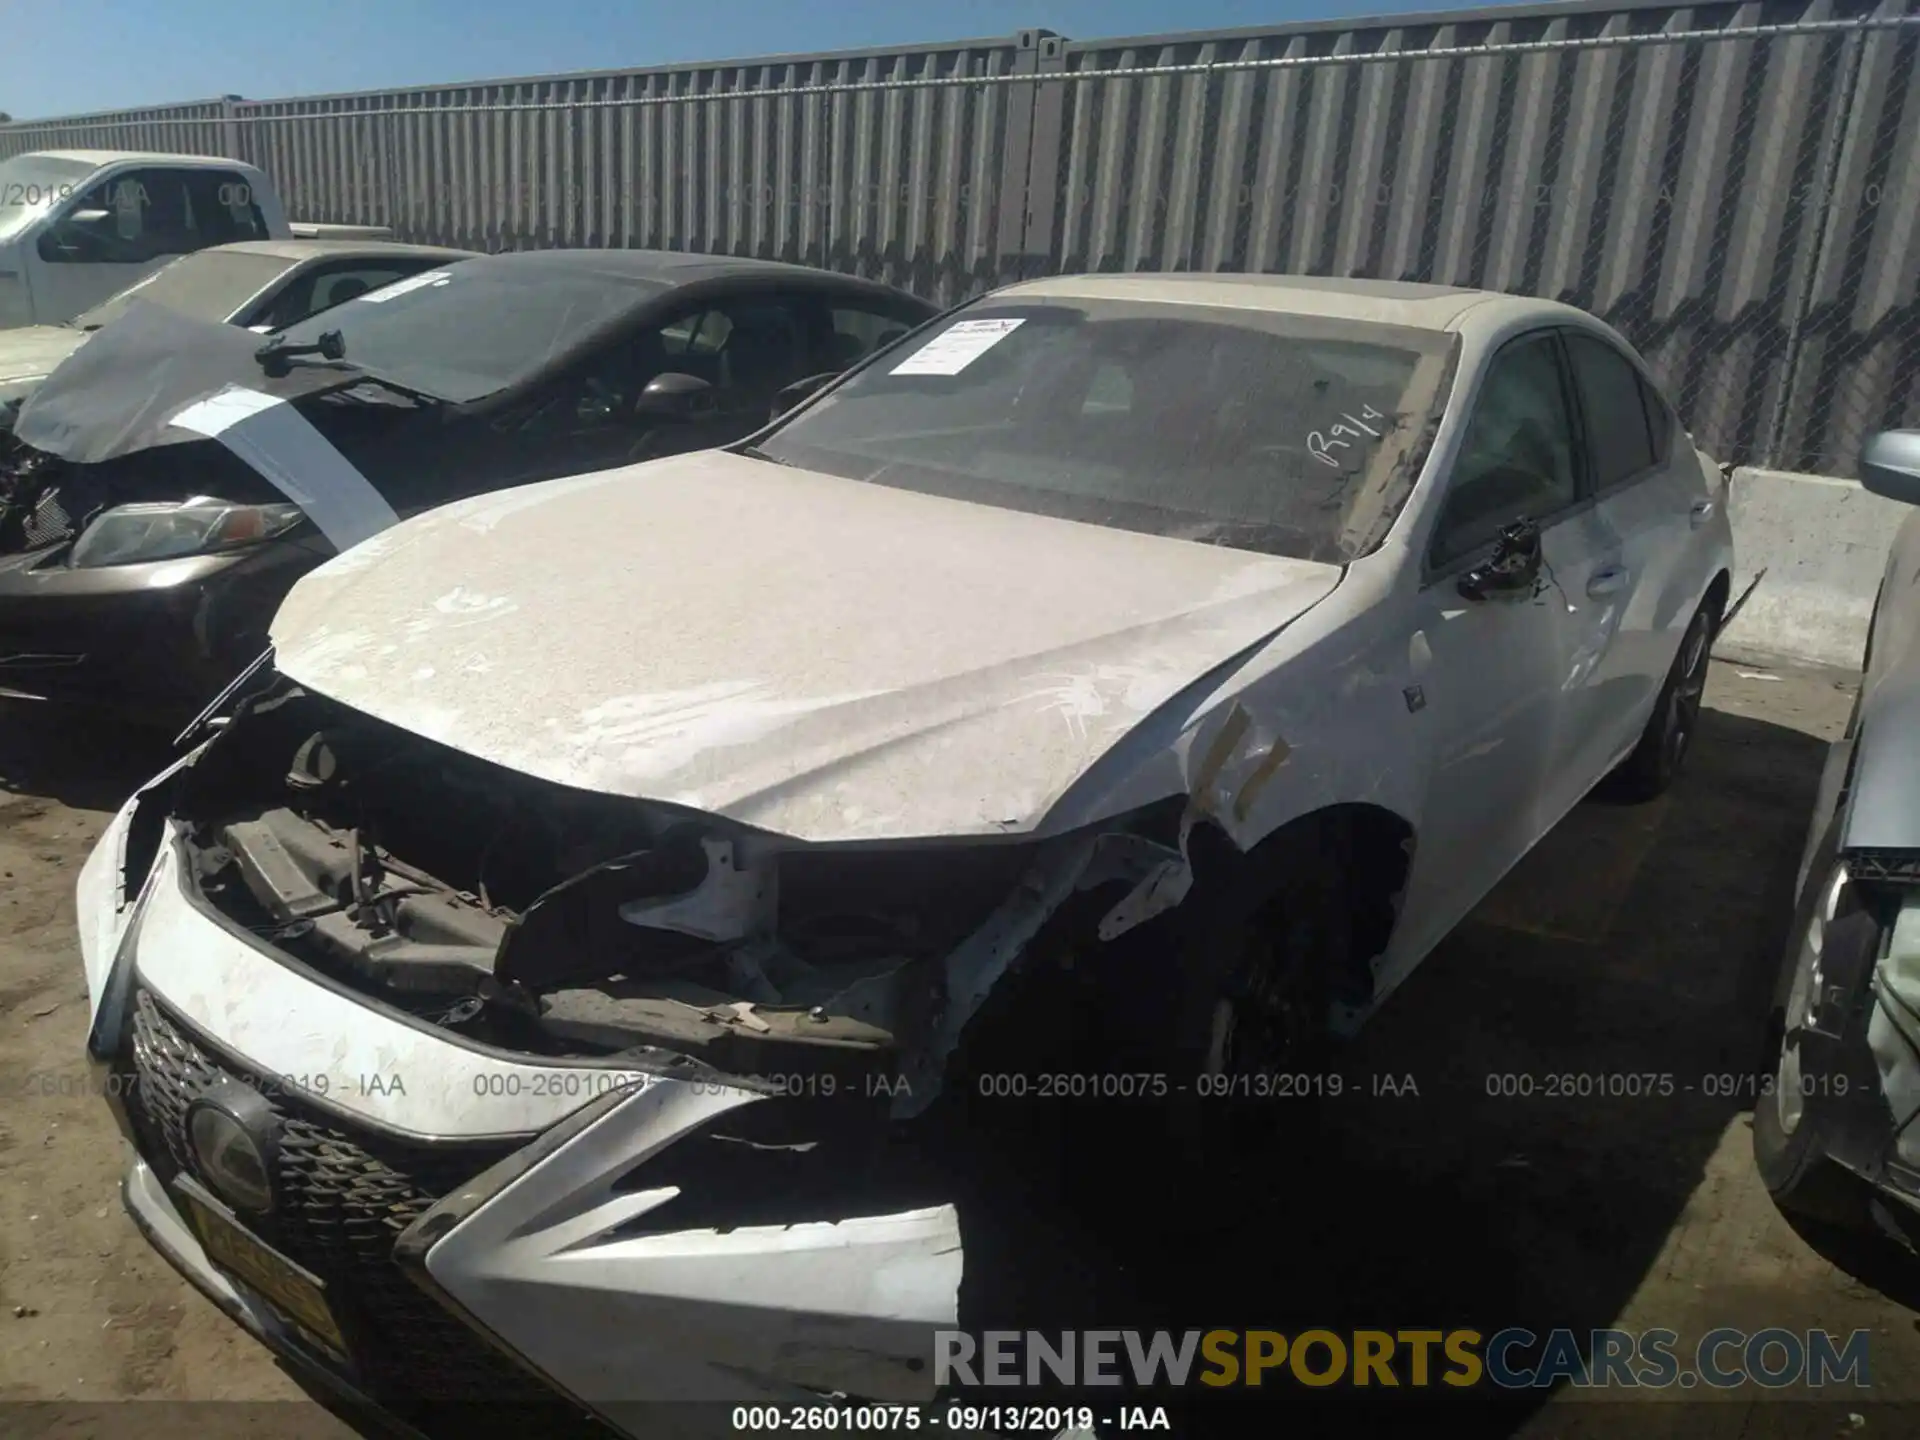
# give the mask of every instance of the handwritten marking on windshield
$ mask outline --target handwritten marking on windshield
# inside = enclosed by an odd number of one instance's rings
[[[1318,431],[1310,432],[1307,444],[1309,451],[1322,462],[1336,469],[1342,468],[1341,461],[1330,452],[1335,449],[1350,448],[1350,440],[1330,437],[1349,436],[1357,440],[1362,432],[1377,439],[1382,433],[1350,413],[1342,412],[1341,418],[1343,423],[1335,424],[1325,433]],[[1363,406],[1362,414],[1365,419],[1384,419],[1383,414],[1369,406]]]

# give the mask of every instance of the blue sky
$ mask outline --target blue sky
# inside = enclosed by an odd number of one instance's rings
[[[1077,39],[1462,8],[1462,0],[950,0],[928,5],[896,0],[382,0],[14,0],[0,4],[0,108],[21,119],[234,94],[263,98],[526,75],[1003,35],[1037,24]]]

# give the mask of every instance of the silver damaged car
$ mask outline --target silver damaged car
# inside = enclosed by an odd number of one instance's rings
[[[1810,1220],[1883,1235],[1912,1247],[1920,1236],[1920,508],[1915,508],[1897,530],[1873,608],[1860,690],[1845,735],[1830,749],[1801,866],[1798,910],[1775,994],[1773,1035],[1754,1107],[1753,1144],[1760,1174],[1780,1205]],[[1861,459],[1864,488],[1910,506],[1920,506],[1920,431],[1889,431],[1872,437]]]

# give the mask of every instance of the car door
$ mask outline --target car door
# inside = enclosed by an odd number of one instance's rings
[[[265,222],[246,182],[237,172],[164,166],[149,166],[117,172],[68,202],[41,232],[32,251],[32,287],[36,315],[46,323],[68,319],[129,285],[179,255],[218,244],[265,237]]]
[[[1591,642],[1583,591],[1611,560],[1610,540],[1585,495],[1584,465],[1572,396],[1558,339],[1548,330],[1510,340],[1493,356],[1475,393],[1464,432],[1441,493],[1412,611],[1411,670],[1417,682],[1406,694],[1428,748],[1429,782],[1406,919],[1426,947],[1457,922],[1576,799],[1585,786],[1567,773],[1569,757],[1582,747],[1571,692]],[[1490,556],[1501,529],[1524,518],[1539,525],[1542,566],[1534,591],[1514,598],[1465,599],[1459,590],[1460,577]]]
[[[1564,337],[1582,409],[1599,513],[1620,551],[1618,583],[1605,602],[1613,609],[1614,638],[1591,686],[1592,765],[1605,766],[1637,741],[1698,599],[1688,563],[1694,529],[1710,516],[1712,500],[1692,449],[1673,415],[1636,363],[1603,336],[1571,329]]]

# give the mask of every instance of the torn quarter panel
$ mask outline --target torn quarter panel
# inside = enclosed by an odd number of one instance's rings
[[[684,805],[797,839],[823,841],[1043,832],[1052,803],[1094,761],[1191,682],[1287,625],[1334,590],[1340,568],[1044,517],[855,482],[723,452],[706,452],[474,498],[407,521],[302,579],[271,627],[279,670],[317,693],[452,748],[563,786]]]

